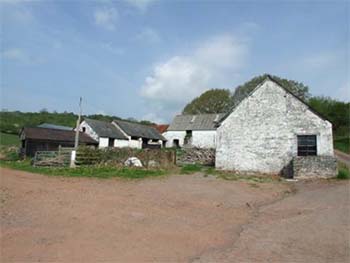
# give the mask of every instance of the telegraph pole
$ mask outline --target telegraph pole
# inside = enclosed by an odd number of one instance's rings
[[[81,120],[82,110],[82,97],[80,97],[79,106],[79,112],[77,121],[76,126],[75,141],[74,148],[72,152],[71,157],[70,167],[73,168],[75,167],[75,163],[77,148],[78,150],[79,140],[79,128]]]

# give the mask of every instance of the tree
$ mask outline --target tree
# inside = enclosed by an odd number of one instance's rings
[[[335,136],[349,136],[350,116],[350,102],[344,102],[333,99],[329,97],[317,96],[319,97],[314,97],[310,98],[309,102],[310,106],[314,108],[318,112],[325,116],[332,122],[334,131],[335,131]]]
[[[267,78],[268,74],[266,74],[255,77],[249,81],[237,87],[234,92],[232,98],[232,105],[236,105],[254,90],[263,80]],[[310,96],[309,90],[308,86],[304,85],[303,83],[292,80],[284,79],[276,76],[272,76],[273,79],[280,83],[283,87],[287,89],[302,100],[307,101]]]
[[[193,100],[188,104],[187,104],[183,110],[183,114],[194,114],[215,113],[221,113],[229,111],[231,104],[231,95],[229,90],[225,89],[213,89],[205,92],[201,95]]]

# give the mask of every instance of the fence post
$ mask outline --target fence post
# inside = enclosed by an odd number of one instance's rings
[[[76,150],[74,150],[76,149],[72,150],[71,155],[70,164],[70,168],[75,168],[76,167],[75,163],[76,155]]]

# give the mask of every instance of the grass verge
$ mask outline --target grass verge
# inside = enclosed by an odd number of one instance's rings
[[[340,164],[339,163],[338,170],[338,174],[336,178],[340,180],[349,180],[350,178],[350,173],[349,169],[346,165]]]
[[[167,174],[167,170],[154,170],[134,168],[122,167],[96,166],[83,166],[72,169],[67,167],[33,167],[29,161],[19,161],[15,162],[11,161],[0,161],[0,166],[6,167],[14,169],[19,170],[53,176],[78,177],[110,178],[117,177],[132,179],[137,179],[151,177],[156,177],[163,176]]]
[[[339,150],[345,153],[350,154],[349,137],[339,137],[334,140],[334,145],[335,149]]]

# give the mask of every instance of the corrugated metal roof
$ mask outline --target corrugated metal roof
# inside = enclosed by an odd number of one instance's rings
[[[135,137],[150,139],[161,140],[165,141],[166,139],[159,133],[157,129],[151,126],[144,125],[136,123],[118,120],[114,120],[113,122],[119,126],[124,132],[130,136]]]
[[[174,131],[195,130],[216,130],[217,126],[224,114],[220,113],[221,114],[211,114],[189,115],[177,115],[173,120],[168,129],[168,131]]]
[[[127,138],[120,130],[111,123],[106,122],[97,120],[89,119],[85,118],[87,119],[84,119],[87,124],[96,132],[99,137],[106,137],[116,139],[124,139],[126,140]]]
[[[47,123],[43,123],[39,125],[36,127],[43,128],[53,129],[62,130],[73,130],[73,128],[71,127],[66,126],[58,125]]]
[[[74,142],[75,140],[75,131],[71,130],[70,131],[64,130],[53,129],[37,127],[25,127],[24,129],[23,127],[21,134],[24,134],[25,139],[31,139],[49,141],[70,142]],[[80,131],[79,138],[79,142],[82,143],[93,144],[97,144],[99,143],[86,134],[81,132]]]

